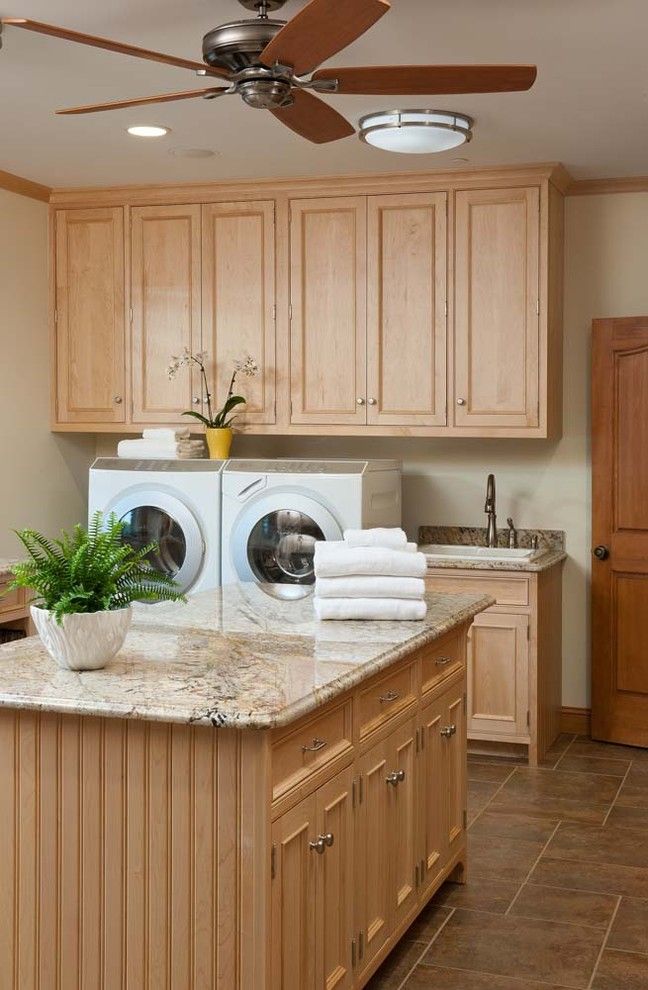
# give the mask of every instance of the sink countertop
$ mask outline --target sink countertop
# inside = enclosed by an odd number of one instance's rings
[[[268,595],[256,584],[234,585],[192,596],[187,604],[136,605],[133,624],[121,653],[102,671],[76,672],[61,670],[51,659],[36,636],[0,648],[0,707],[229,727],[270,728],[292,722],[398,660],[472,618],[493,603],[491,596],[427,594],[428,614],[419,622],[316,622],[310,597],[289,603]]]
[[[523,548],[530,548],[533,535],[538,535],[538,553],[531,559],[507,559],[503,560],[483,559],[463,559],[459,557],[449,557],[444,559],[428,557],[428,569],[435,569],[515,571],[537,573],[559,564],[567,558],[564,532],[555,530],[518,530],[518,547]],[[427,555],[433,545],[486,546],[486,529],[481,527],[443,526],[420,526],[419,531],[419,551]],[[498,547],[507,547],[508,528],[504,527],[498,530]]]

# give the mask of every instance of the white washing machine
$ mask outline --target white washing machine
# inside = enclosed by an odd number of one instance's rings
[[[159,552],[148,559],[155,567],[173,577],[185,594],[220,587],[221,481],[225,461],[201,460],[142,460],[115,458],[98,458],[90,468],[89,489],[89,518],[99,509],[106,515],[113,513],[124,523],[124,539],[137,548],[154,541],[159,544]]]
[[[398,461],[376,460],[299,461],[287,460],[230,460],[223,473],[222,584],[233,582],[256,582],[269,594],[283,598],[299,598],[311,593],[314,582],[313,557],[315,541],[342,539],[344,529],[401,526],[401,467]]]

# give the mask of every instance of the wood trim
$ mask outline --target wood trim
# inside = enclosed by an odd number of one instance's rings
[[[615,178],[607,178],[580,180],[575,180],[567,187],[566,195],[571,196],[648,192],[648,175],[641,176],[631,176]]]
[[[0,189],[1,189],[31,198],[42,202],[49,203],[52,190],[50,187],[43,185],[6,171],[0,169]]]
[[[560,163],[544,163],[525,166],[507,166],[424,172],[362,173],[358,174],[284,179],[267,177],[243,182],[232,180],[210,183],[139,185],[108,187],[62,188],[52,189],[50,202],[59,207],[91,205],[96,206],[125,205],[152,205],[198,203],[252,199],[257,200],[278,194],[296,197],[317,198],[321,196],[339,195],[342,186],[346,195],[395,194],[401,192],[428,192],[453,188],[481,188],[510,187],[551,181],[561,192],[574,184]]]
[[[591,709],[563,706],[560,711],[560,731],[564,733],[569,733],[588,736],[591,734]]]

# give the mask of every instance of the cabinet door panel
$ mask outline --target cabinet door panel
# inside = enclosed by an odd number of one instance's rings
[[[368,420],[369,424],[434,426],[446,424],[446,225],[447,193],[370,197],[368,203],[368,221],[367,334]]]
[[[454,424],[459,427],[535,427],[539,424],[540,322],[537,310],[539,297],[539,191],[536,187],[515,189],[459,191],[456,195],[456,212],[454,334]]]
[[[445,767],[444,791],[447,795],[447,844],[448,856],[452,857],[464,834],[465,826],[467,791],[466,753],[466,728],[464,687],[463,680],[444,693],[444,726],[456,729],[450,736],[442,735]]]
[[[375,746],[359,761],[358,768],[360,773],[359,784],[362,796],[357,817],[356,850],[356,888],[359,914],[357,924],[358,931],[362,933],[362,952],[361,967],[366,966],[381,948],[390,934],[391,887],[390,882],[390,858],[395,839],[392,832],[390,794],[386,779],[389,769],[389,753],[387,744],[384,740]]]
[[[314,794],[283,816],[273,825],[272,840],[275,851],[275,875],[272,881],[272,986],[285,990],[320,990],[316,982],[316,964],[314,947],[316,943],[316,903],[315,874],[317,853],[309,848],[309,842],[317,838],[316,798]]]
[[[352,801],[353,769],[349,767],[317,791],[318,825],[322,834],[332,834],[335,842],[318,858],[317,929],[317,985],[328,990],[346,990],[352,986],[353,980],[351,952],[351,942],[353,931],[353,909],[355,886],[353,881],[354,817]]]
[[[416,756],[415,741],[415,721],[410,720],[392,735],[390,748],[391,764],[388,771],[404,771],[405,779],[396,786],[387,785],[391,807],[391,827],[390,884],[392,903],[391,922],[392,928],[398,926],[415,906],[418,895],[414,871],[418,865],[417,844],[418,835],[417,824]]]
[[[468,679],[469,733],[482,737],[528,737],[527,713],[528,709],[528,639],[529,617],[525,615],[510,615],[503,613],[482,613],[476,617],[469,635],[468,666]]]
[[[124,232],[122,208],[60,211],[56,212],[56,299],[57,421],[70,423],[117,423],[126,421],[125,366]]]
[[[174,380],[169,380],[166,370],[171,356],[180,354],[185,347],[193,352],[200,351],[201,334],[200,231],[200,206],[171,206],[167,207],[136,207],[131,210],[131,272],[133,421],[138,423],[181,422],[188,426],[190,420],[181,420],[181,412],[194,408],[200,411],[201,405],[191,403],[194,396],[201,397],[202,387],[194,368],[183,368]]]
[[[203,273],[203,349],[207,350],[215,407],[225,402],[235,360],[243,360],[248,353],[254,357],[262,371],[256,378],[238,377],[236,389],[248,399],[240,423],[271,424],[275,422],[275,378],[276,374],[275,335],[275,209],[272,200],[246,203],[219,203],[204,206],[202,219],[203,239],[202,269]]]
[[[354,198],[293,201],[291,207],[291,422],[298,424],[364,424],[366,418],[366,199]]]
[[[421,883],[424,891],[434,882],[446,863],[448,854],[447,843],[447,802],[445,775],[445,756],[444,739],[441,735],[441,727],[445,724],[444,715],[445,695],[423,708],[420,718],[420,788],[421,844],[423,855]]]

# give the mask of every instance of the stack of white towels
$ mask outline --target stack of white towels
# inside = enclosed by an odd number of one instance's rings
[[[316,578],[314,604],[316,616],[321,620],[420,620],[425,617],[427,606],[424,597],[424,578],[427,566],[425,556],[417,551],[416,544],[408,542],[403,529],[376,528],[367,530],[345,530],[344,541],[317,542],[315,546],[314,565]]]
[[[206,445],[204,439],[192,439],[189,429],[157,428],[150,428],[143,431],[142,438],[122,440],[118,445],[118,458],[167,460],[178,459],[201,459],[206,457]]]

